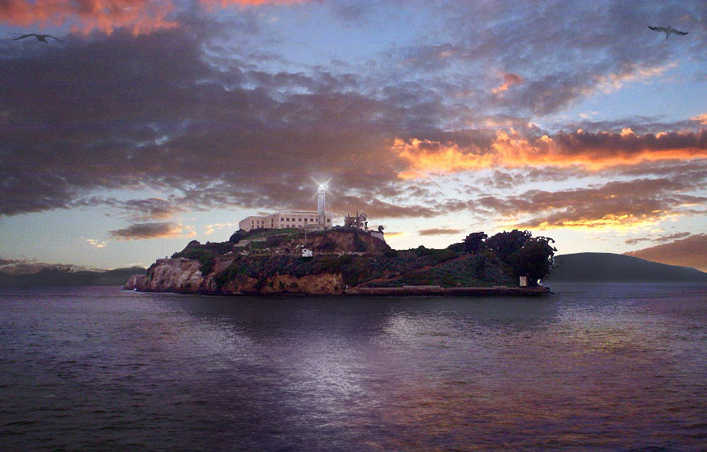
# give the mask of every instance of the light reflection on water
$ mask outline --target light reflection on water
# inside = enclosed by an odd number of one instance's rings
[[[610,285],[556,285],[557,296],[539,299],[465,298],[232,298],[122,292],[109,288],[6,291],[0,296],[0,434],[9,448],[93,448],[349,450],[516,448],[575,448],[604,449],[652,447],[696,451],[707,441],[706,381],[707,287],[691,285]]]

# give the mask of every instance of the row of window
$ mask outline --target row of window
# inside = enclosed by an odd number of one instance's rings
[[[317,218],[283,218],[280,222],[294,222],[298,221],[300,222],[304,221],[304,223],[317,221]],[[262,227],[265,225],[265,221],[259,220],[253,221],[252,219],[251,224],[251,228],[254,228],[255,226]],[[331,219],[327,217],[327,222],[331,224]],[[271,227],[273,227],[273,222],[271,219]]]

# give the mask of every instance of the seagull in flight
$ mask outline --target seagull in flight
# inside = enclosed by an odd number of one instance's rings
[[[30,33],[31,34],[26,34],[13,39],[14,40],[19,40],[31,37],[35,37],[37,40],[48,44],[47,38],[51,38],[57,41],[62,42],[62,40],[53,36],[48,34],[44,34]]]
[[[648,28],[654,31],[660,32],[664,32],[666,36],[666,40],[668,39],[671,33],[673,33],[679,35],[686,35],[689,33],[687,32],[680,31],[676,29],[675,29],[670,26],[666,27],[650,26],[648,26]]]

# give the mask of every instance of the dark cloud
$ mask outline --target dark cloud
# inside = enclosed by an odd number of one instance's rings
[[[174,237],[193,234],[193,231],[178,224],[167,222],[156,222],[154,223],[140,223],[131,225],[125,228],[109,231],[109,235],[114,239],[121,240],[134,240],[158,238]]]
[[[626,253],[626,254],[644,259],[667,264],[674,265],[693,267],[705,272],[707,272],[707,234],[696,234],[687,238],[669,243],[642,249]]]
[[[707,198],[683,193],[694,190],[695,186],[691,182],[676,181],[665,179],[636,179],[638,180],[610,182],[600,186],[557,191],[530,190],[520,195],[504,197],[488,196],[480,198],[473,202],[502,216],[510,217],[520,214],[531,215],[530,219],[518,222],[517,227],[528,228],[577,227],[620,227],[645,222],[654,222],[673,214],[687,214],[700,212],[684,205],[705,205]]]
[[[464,231],[460,229],[448,228],[430,228],[426,229],[418,230],[418,234],[422,236],[446,235],[454,235],[459,234]]]
[[[202,17],[202,11],[176,11],[168,18],[176,27],[153,27],[148,34],[135,35],[130,27],[117,22],[111,35],[69,36],[61,46],[0,45],[0,160],[0,187],[5,195],[0,200],[0,216],[87,205],[106,205],[140,222],[163,218],[182,211],[234,206],[262,209],[311,207],[310,177],[332,178],[331,205],[337,212],[359,208],[373,217],[430,217],[465,208],[467,201],[445,200],[427,187],[408,186],[399,176],[428,169],[453,145],[465,167],[440,166],[440,172],[477,168],[475,160],[491,156],[485,167],[532,166],[526,174],[500,171],[488,182],[508,189],[524,180],[564,180],[580,171],[575,166],[637,164],[644,159],[687,159],[706,155],[706,135],[695,120],[687,132],[621,134],[620,130],[555,133],[547,136],[521,116],[531,111],[548,112],[605,83],[619,83],[665,61],[673,47],[632,49],[645,38],[632,21],[653,8],[638,7],[639,12],[608,5],[567,14],[573,6],[519,7],[516,3],[452,4],[441,15],[456,38],[451,42],[403,49],[400,56],[419,68],[412,77],[402,77],[395,63],[375,75],[337,72],[333,69],[279,70],[285,58],[257,45],[264,38],[254,14],[240,8],[234,18],[219,23]],[[339,12],[353,23],[361,17],[375,17],[376,4],[360,7],[346,1]],[[157,191],[161,196],[123,201],[111,193],[97,198],[97,192],[128,189]],[[462,79],[432,69],[434,65],[477,73],[480,67],[495,67],[494,72]],[[390,149],[399,137],[405,144],[420,139],[407,158]],[[577,24],[563,18],[581,16],[586,22],[588,36],[571,32]],[[497,102],[489,92],[502,80],[511,86]],[[1,14],[14,14],[10,10],[38,5],[11,0]],[[497,128],[513,127],[517,134],[500,138]],[[676,18],[691,14],[695,4],[687,3]],[[491,202],[477,210],[495,211]],[[120,0],[137,8],[146,3]],[[77,8],[77,4],[59,2],[60,7]],[[416,158],[424,154],[432,156],[427,162]],[[636,62],[626,63],[634,49]],[[691,43],[684,52],[698,52]]]
[[[148,187],[174,193],[189,206],[234,205],[268,207],[290,207],[311,205],[310,176],[318,174],[334,180],[345,199],[346,190],[355,190],[370,200],[364,207],[372,211],[387,208],[376,196],[389,193],[404,163],[388,151],[392,139],[390,131],[403,130],[408,117],[423,119],[425,113],[414,113],[415,108],[367,97],[357,93],[331,91],[332,76],[316,75],[309,77],[278,74],[260,79],[265,87],[244,88],[256,76],[245,70],[222,72],[205,61],[200,49],[204,40],[199,27],[183,27],[135,37],[125,32],[94,40],[75,40],[63,48],[54,48],[39,55],[10,57],[0,69],[0,81],[3,87],[3,107],[7,121],[0,122],[3,189],[7,195],[0,202],[0,213],[7,215],[68,207],[97,189],[137,189]],[[307,82],[311,94],[283,95],[281,90]],[[144,200],[134,207],[155,217],[154,200]],[[404,210],[391,205],[392,216],[400,216]],[[343,88],[351,83],[350,77],[344,77]]]
[[[692,234],[689,232],[682,232],[678,233],[663,235],[655,237],[641,237],[624,240],[626,244],[632,245],[643,242],[650,242],[648,241],[657,242],[664,242],[678,239],[682,239],[687,237]]]

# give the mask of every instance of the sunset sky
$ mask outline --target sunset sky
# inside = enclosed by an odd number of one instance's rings
[[[388,243],[395,248],[446,246],[473,231],[496,232],[519,228],[555,238],[560,254],[587,251],[624,253],[645,249],[645,257],[707,269],[707,1],[529,2],[525,1],[305,0],[0,0],[0,257],[111,268],[150,262],[183,248],[189,240],[225,241],[244,216],[286,209],[315,209],[315,180],[330,180],[329,202],[340,224],[346,211],[365,210],[372,225],[384,224]],[[63,41],[12,40],[30,32],[50,33]],[[648,25],[671,26],[690,34],[669,36],[648,29]]]

